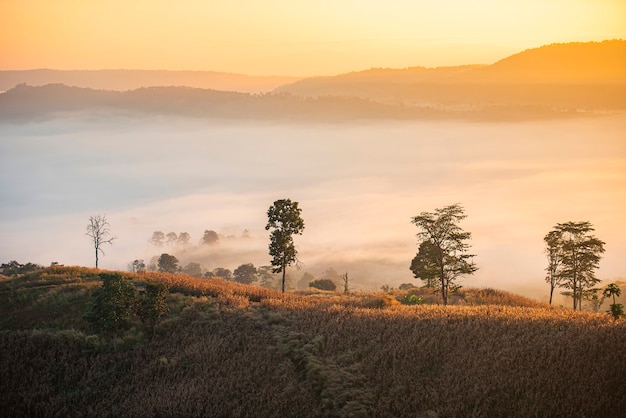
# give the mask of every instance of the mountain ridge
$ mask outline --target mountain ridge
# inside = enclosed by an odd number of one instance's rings
[[[106,90],[74,86],[61,83],[32,86],[22,83],[0,95],[0,120],[27,119],[69,112],[93,111],[131,113],[165,114],[208,118],[266,120],[331,120],[388,119],[393,120],[426,119],[519,120],[613,113],[626,111],[626,41],[615,40],[596,43],[554,44],[521,52],[490,65],[470,65],[438,68],[412,67],[404,69],[372,69],[335,76],[307,78],[275,88],[270,93],[256,93],[185,86],[151,86],[128,90]],[[583,62],[579,68],[574,64]]]
[[[306,78],[278,88],[273,92],[288,93],[301,96],[314,97],[329,95],[348,95],[388,103],[441,107],[456,107],[481,103],[535,105],[562,108],[624,108],[626,102],[626,40],[613,40],[601,42],[554,44],[523,51],[490,65],[484,65],[430,68],[414,67],[403,69],[373,69],[330,77]]]
[[[66,70],[44,69],[32,69],[30,70],[10,70],[0,71],[0,91],[10,89],[19,84],[26,84],[34,86],[41,86],[49,84],[61,84],[98,90],[127,91],[146,87],[161,86],[181,86],[252,93],[261,93],[268,92],[281,85],[298,80],[300,77],[284,76],[258,76],[212,71],[187,71],[153,70],[114,69],[92,70]]]

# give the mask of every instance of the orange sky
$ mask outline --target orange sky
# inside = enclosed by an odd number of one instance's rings
[[[48,0],[0,0],[0,70],[43,68],[66,69],[109,69],[113,68],[223,71],[259,75],[326,75],[377,67],[435,66],[493,62],[522,50],[556,42],[585,41],[626,38],[626,1],[622,0],[317,0]]]

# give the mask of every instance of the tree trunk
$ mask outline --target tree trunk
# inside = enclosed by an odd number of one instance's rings
[[[444,258],[440,257],[440,275],[441,287],[442,301],[444,306],[447,306],[447,284],[445,276],[444,268],[443,263],[443,259]]]
[[[285,293],[285,267],[283,264],[283,283],[282,290],[283,288],[283,293]]]
[[[551,285],[550,295],[549,302],[550,306],[552,303],[553,295],[554,287],[555,286]]]
[[[113,339],[114,345],[114,352],[117,352],[117,333],[118,332],[114,333]]]
[[[95,268],[98,269],[98,249],[96,246],[95,251]]]
[[[282,293],[286,292],[285,291],[285,285],[286,267],[285,259],[283,256],[282,271]]]
[[[442,301],[444,306],[447,306],[448,299],[447,284],[445,279],[442,279],[441,281],[442,285],[441,290],[442,297]]]

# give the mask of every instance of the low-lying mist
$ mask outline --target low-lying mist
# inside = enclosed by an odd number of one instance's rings
[[[101,268],[124,269],[135,259],[149,260],[163,252],[175,253],[183,265],[193,260],[209,271],[221,266],[232,270],[242,264],[269,265],[268,234],[264,229],[267,209],[276,199],[289,198],[299,202],[306,227],[303,235],[295,237],[302,269],[288,272],[296,282],[305,271],[320,276],[327,268],[349,273],[352,289],[370,290],[415,281],[408,267],[417,250],[416,227],[409,222],[412,216],[457,202],[462,204],[468,216],[461,226],[472,234],[472,251],[480,270],[462,281],[463,286],[500,288],[540,299],[549,293],[544,274],[543,236],[558,222],[588,220],[596,227],[596,235],[607,243],[598,276],[607,282],[626,276],[626,146],[626,116],[617,116],[520,123],[410,122],[374,122],[326,124],[219,123],[179,118],[128,119],[86,116],[80,119],[60,119],[18,124],[0,124],[0,251],[1,261],[94,265],[93,246],[84,231],[90,215],[105,214],[117,239],[100,260]],[[185,250],[150,245],[150,237],[156,230],[191,234],[191,246]],[[199,245],[204,230],[214,230],[223,235],[218,246]],[[246,228],[250,236],[240,236]]]

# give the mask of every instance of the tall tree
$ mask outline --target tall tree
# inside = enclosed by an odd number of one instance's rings
[[[570,290],[567,294],[572,296],[574,310],[581,310],[582,295],[600,281],[595,275],[595,271],[599,266],[601,255],[604,251],[604,242],[600,240],[590,233],[594,231],[591,223],[587,221],[574,222],[558,223],[548,235],[552,234],[556,247],[555,251],[559,254],[560,263],[555,270],[559,285]]]
[[[440,288],[443,304],[447,306],[449,290],[455,288],[455,282],[460,276],[472,274],[478,269],[471,259],[475,256],[467,253],[470,247],[467,242],[471,237],[471,233],[463,231],[457,223],[466,218],[464,210],[458,203],[430,212],[422,212],[419,216],[413,217],[412,221],[421,231],[416,235],[421,241],[422,256],[418,253],[410,268],[416,277],[426,281],[432,278],[434,266],[436,268],[438,284]],[[429,240],[432,246],[422,243]]]
[[[177,242],[178,238],[178,235],[174,232],[170,232],[166,234],[166,244],[169,245],[173,245]]]
[[[284,294],[285,288],[285,282],[286,268],[293,263],[297,261],[297,251],[294,244],[292,235],[296,234],[301,235],[305,227],[304,222],[300,215],[302,210],[298,207],[298,202],[293,202],[289,199],[282,199],[274,202],[267,211],[268,221],[265,230],[272,230],[270,235],[269,254],[273,257],[271,263],[274,273],[278,273],[282,272],[282,291]]]
[[[154,231],[150,240],[151,243],[158,248],[162,247],[164,243],[165,238],[165,234],[161,231]]]
[[[172,273],[176,273],[179,269],[179,264],[178,266],[179,260],[175,256],[167,254],[168,253],[163,253],[158,260],[158,271],[163,272]]]
[[[112,245],[113,241],[118,238],[110,236],[110,226],[105,216],[96,215],[94,216],[90,216],[88,225],[86,235],[90,237],[94,246],[95,252],[95,267],[98,268],[99,254],[106,255],[101,247],[105,244]]]
[[[257,273],[257,268],[251,263],[246,263],[248,264],[243,264],[236,268],[233,273],[233,279],[237,282],[246,284],[250,284],[258,280]]]
[[[180,244],[184,246],[188,245],[191,239],[191,237],[189,233],[185,232],[181,232],[178,236],[178,244]]]
[[[131,324],[131,315],[137,299],[137,292],[134,285],[130,282],[126,280],[118,273],[101,273],[100,277],[103,283],[102,287],[96,290],[93,294],[93,298],[87,312],[84,317],[91,325],[93,329],[97,332],[113,336],[114,349],[117,350],[117,340],[118,334],[129,328]]]
[[[550,291],[549,304],[552,304],[553,297],[553,293],[556,288],[560,287],[561,283],[559,272],[562,262],[562,256],[561,233],[556,230],[552,230],[543,238],[546,245],[545,252],[548,259],[548,265],[546,268],[547,275],[545,281],[550,284]]]

